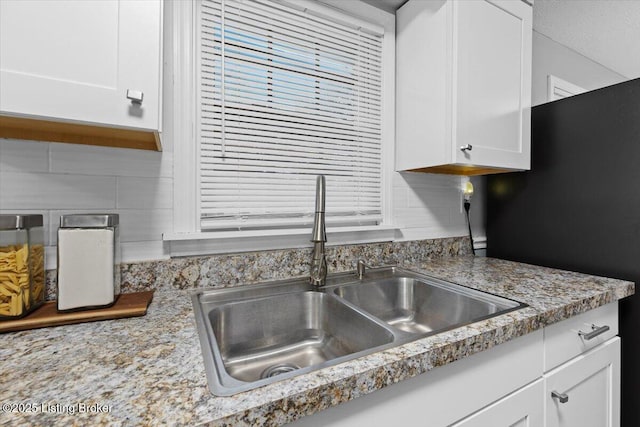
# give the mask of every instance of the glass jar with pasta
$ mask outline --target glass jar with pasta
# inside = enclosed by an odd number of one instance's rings
[[[0,320],[20,318],[36,309],[44,302],[45,296],[44,243],[43,215],[0,215]]]

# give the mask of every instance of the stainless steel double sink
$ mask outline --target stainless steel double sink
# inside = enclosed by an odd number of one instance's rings
[[[192,296],[196,320],[210,389],[215,395],[227,396],[353,359],[524,307],[525,304],[396,267],[369,269],[363,279],[358,279],[352,272],[328,276],[326,286],[319,291],[313,290],[307,281],[299,279],[232,288],[200,291]]]

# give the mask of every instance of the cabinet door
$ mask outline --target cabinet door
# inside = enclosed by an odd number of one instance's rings
[[[497,427],[542,427],[544,418],[543,415],[543,380],[541,379],[513,393],[472,415],[452,425],[452,427],[484,427],[488,426]]]
[[[545,415],[547,427],[620,427],[620,339],[616,337],[588,352],[575,358],[545,375]],[[553,392],[563,395],[568,399],[563,404],[558,397],[551,396]]]
[[[378,427],[399,426],[406,427],[447,426],[497,401],[514,391],[541,378],[542,374],[542,331],[539,330],[516,339],[406,380],[369,394],[301,419],[295,423],[295,427],[351,427],[355,426]],[[541,406],[543,397],[540,391],[538,401]],[[497,425],[488,422],[484,427]]]
[[[454,118],[453,157],[457,163],[505,168],[530,169],[530,109],[531,85],[532,8],[522,1],[471,1],[453,2],[454,12],[453,44],[454,48],[453,80]],[[472,150],[461,150],[468,145]]]
[[[0,5],[0,112],[11,115],[143,129],[159,130],[161,31],[162,10],[160,0],[123,0],[77,1],[49,0],[39,1],[1,0]],[[127,99],[127,89],[143,92],[143,103],[139,106]]]

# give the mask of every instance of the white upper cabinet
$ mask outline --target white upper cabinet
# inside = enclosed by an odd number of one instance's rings
[[[532,8],[525,2],[512,0],[472,1],[411,0],[397,11],[397,70],[396,169],[473,175],[511,170],[525,170],[530,168],[530,108],[531,86]]]
[[[122,0],[76,1],[48,0],[41,1],[1,0],[0,5],[0,114],[7,116],[159,132],[161,124],[161,60],[162,4],[160,0]]]

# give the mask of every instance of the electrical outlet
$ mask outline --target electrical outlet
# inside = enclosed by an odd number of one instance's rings
[[[473,194],[474,189],[470,179],[468,176],[461,176],[460,187],[459,189],[460,193],[460,202],[459,206],[460,210],[460,213],[464,213],[464,204],[465,200],[469,200]]]

